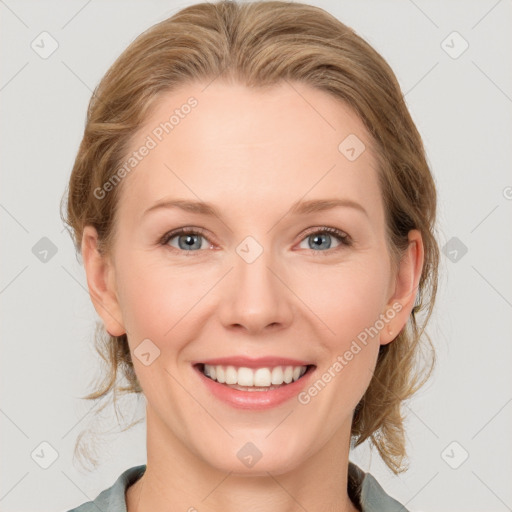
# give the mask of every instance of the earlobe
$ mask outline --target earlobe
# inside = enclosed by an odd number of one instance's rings
[[[387,344],[394,340],[405,326],[415,304],[420,279],[422,272],[424,260],[424,248],[421,233],[417,230],[411,230],[408,236],[409,240],[409,244],[400,261],[394,284],[393,292],[387,304],[384,314],[389,320],[385,329],[381,332],[380,341],[382,345]]]
[[[89,225],[84,227],[81,246],[82,257],[84,265],[90,297],[96,311],[101,318],[107,331],[113,336],[120,336],[126,332],[123,325],[121,310],[117,297],[115,283],[113,268],[109,259],[98,252],[98,236],[95,228]]]

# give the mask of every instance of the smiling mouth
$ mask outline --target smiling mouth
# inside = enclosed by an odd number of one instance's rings
[[[220,384],[223,384],[231,388],[243,391],[268,391],[279,388],[295,382],[314,369],[316,365],[294,366],[279,366],[255,368],[241,367],[237,367],[229,365],[210,365],[202,363],[194,365],[204,376]]]

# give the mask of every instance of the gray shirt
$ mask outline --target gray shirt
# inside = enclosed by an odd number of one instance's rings
[[[353,463],[349,461],[348,480],[348,493],[351,499],[362,512],[409,512],[406,508],[386,493],[374,477],[370,474],[363,471]],[[146,465],[139,465],[125,470],[110,488],[104,490],[92,501],[84,503],[78,507],[67,512],[127,512],[125,494],[127,488],[141,477],[146,469]]]

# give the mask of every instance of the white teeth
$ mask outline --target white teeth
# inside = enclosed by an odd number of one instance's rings
[[[213,367],[216,372],[216,380],[220,383],[225,383],[226,380],[225,375],[225,371],[223,367],[219,366],[215,367]],[[207,366],[208,365],[205,365],[205,369]]]
[[[275,384],[282,384],[284,381],[283,371],[282,367],[279,366],[272,369],[272,379],[271,383],[274,385]]]
[[[232,385],[233,384],[237,384],[237,371],[233,366],[229,366],[226,368],[225,377],[225,383],[228,384]]]
[[[254,371],[249,368],[243,367],[242,367],[238,369],[237,380],[237,382],[233,384],[237,384],[241,386],[254,386]]]
[[[220,383],[224,383],[228,385],[251,387],[269,387],[272,385],[278,386],[284,384],[288,384],[299,379],[307,371],[307,366],[277,366],[272,368],[268,367],[255,369],[244,367],[237,368],[233,366],[209,365],[205,363],[203,371],[205,375]]]
[[[269,387],[271,384],[271,373],[269,369],[270,368],[258,368],[254,374],[254,386],[263,387]]]

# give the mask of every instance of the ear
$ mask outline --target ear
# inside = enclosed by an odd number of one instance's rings
[[[126,332],[123,325],[121,310],[118,300],[116,290],[114,270],[110,258],[100,254],[98,250],[98,237],[96,229],[92,226],[88,225],[84,228],[81,245],[82,257],[86,274],[89,292],[91,299],[96,311],[101,318],[107,331],[114,336],[120,336]]]
[[[380,344],[384,345],[389,343],[395,339],[406,324],[408,319],[415,304],[419,283],[423,267],[424,259],[424,248],[421,233],[417,230],[411,230],[408,235],[409,242],[408,246],[401,259],[399,265],[392,287],[392,292],[383,314],[389,320],[380,335]]]

